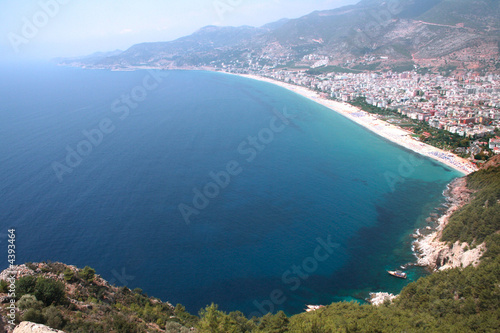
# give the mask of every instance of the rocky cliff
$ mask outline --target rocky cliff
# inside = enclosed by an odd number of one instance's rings
[[[428,235],[423,237],[415,242],[418,258],[417,263],[422,266],[426,266],[433,270],[440,270],[458,267],[465,267],[471,265],[477,266],[481,257],[485,250],[485,245],[482,244],[471,249],[469,244],[457,241],[452,245],[446,242],[441,241],[442,233],[447,224],[452,214],[470,202],[473,191],[467,188],[467,182],[466,178],[459,178],[450,184],[447,192],[449,203],[449,208],[443,216],[439,219],[436,231]]]
[[[13,333],[65,333],[65,332],[58,330],[53,329],[44,325],[30,322],[22,322],[14,329]]]
[[[418,264],[429,267],[434,270],[440,270],[457,267],[477,266],[480,259],[486,251],[486,236],[492,232],[498,231],[498,215],[495,210],[499,203],[492,203],[498,196],[499,176],[500,156],[495,156],[488,161],[479,171],[466,177],[458,179],[450,184],[447,193],[449,204],[448,210],[438,221],[438,226],[435,232],[422,237],[415,242],[415,246],[418,253]],[[466,218],[462,216],[461,221],[453,226],[453,233],[447,228],[448,236],[443,236],[452,216],[463,214],[466,209],[468,214]],[[488,219],[483,221],[483,215],[492,215],[492,220],[485,223]],[[467,234],[473,233],[474,237],[464,237],[464,229]],[[462,241],[469,238],[469,242]],[[472,209],[474,214],[469,213]],[[487,208],[491,211],[486,212]]]

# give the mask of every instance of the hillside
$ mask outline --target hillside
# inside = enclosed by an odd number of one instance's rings
[[[327,59],[330,65],[342,65],[348,69],[361,65],[381,69],[403,64],[414,64],[424,67],[435,68],[448,65],[474,69],[494,70],[499,68],[500,18],[500,2],[492,0],[423,0],[419,1],[405,0],[390,2],[379,0],[364,0],[356,5],[323,11],[317,11],[297,19],[283,20],[257,28],[245,26],[241,27],[206,27],[191,35],[173,41],[138,44],[121,53],[98,57],[94,55],[78,59],[59,60],[64,64],[97,68],[125,68],[141,66],[153,66],[161,68],[228,67],[246,69],[256,66],[278,67],[287,66],[310,66],[318,60]]]
[[[190,327],[195,323],[196,318],[186,313],[181,305],[175,307],[170,304],[146,295],[139,289],[131,290],[126,287],[119,287],[113,286],[96,274],[94,270],[88,267],[81,269],[60,263],[29,263],[24,265],[16,266],[13,270],[16,276],[15,288],[17,312],[15,322],[28,321],[44,324],[52,328],[64,330],[66,332],[80,332],[84,333],[101,332],[164,332],[166,327],[173,332],[188,332]],[[5,270],[0,275],[0,298],[4,304],[1,308],[0,332],[11,332],[13,327],[7,323],[8,306],[4,303],[9,301],[7,293],[9,272]]]
[[[460,210],[456,212],[450,217],[450,221],[443,231],[442,241],[454,243],[455,241],[466,242],[474,246],[489,241],[494,233],[500,230],[500,166],[496,166],[500,161],[500,156],[494,156],[485,167],[467,177],[467,184],[468,188],[474,191],[471,202]]]

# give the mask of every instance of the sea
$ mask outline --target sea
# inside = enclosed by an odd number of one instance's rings
[[[385,271],[416,262],[411,248],[414,230],[427,226],[426,218],[445,202],[443,194],[447,184],[461,174],[439,163],[397,146],[321,105],[276,85],[227,74],[202,71],[163,71],[153,70],[119,71],[82,69],[32,63],[0,67],[0,243],[7,245],[7,230],[16,229],[16,263],[50,261],[94,268],[98,274],[115,285],[141,289],[146,294],[174,304],[181,303],[193,314],[213,302],[223,311],[242,311],[247,317],[282,310],[289,315],[302,312],[307,304],[328,304],[339,301],[365,302],[370,292],[383,291],[397,293],[407,284],[426,274],[423,268],[408,265],[406,281],[391,276]],[[2,270],[8,266],[6,249],[0,264]]]

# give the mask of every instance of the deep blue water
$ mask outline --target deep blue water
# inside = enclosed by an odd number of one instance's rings
[[[448,182],[460,174],[430,160],[423,159],[386,141],[326,108],[277,86],[225,74],[188,71],[160,72],[136,71],[134,73],[37,66],[2,68],[0,77],[0,233],[5,237],[7,228],[17,228],[17,262],[53,260],[81,266],[89,265],[118,286],[141,287],[147,293],[173,303],[183,303],[193,313],[211,302],[218,303],[224,311],[240,310],[247,314],[262,310],[284,310],[290,314],[302,311],[305,304],[327,304],[333,301],[363,299],[370,291],[398,292],[407,283],[424,273],[417,268],[409,269],[409,280],[392,279],[385,270],[413,261],[410,234],[443,199],[442,192]],[[195,198],[196,191],[206,189],[210,198]],[[189,215],[188,224],[179,210],[180,203]],[[219,174],[219,186],[209,174]]]

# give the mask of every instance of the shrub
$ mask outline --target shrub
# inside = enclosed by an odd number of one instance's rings
[[[54,304],[57,305],[62,303],[65,297],[64,283],[56,281],[49,279],[43,278],[39,278],[36,283],[36,289],[34,293],[37,299],[43,302],[47,306]]]
[[[26,294],[32,294],[36,291],[35,290],[37,279],[33,276],[24,276],[26,277],[19,278],[16,282],[16,293],[18,297],[21,297]]]
[[[0,293],[7,293],[8,291],[9,284],[8,282],[4,280],[0,280]]]
[[[70,282],[74,281],[75,277],[75,273],[70,268],[66,268],[63,273],[64,275],[64,280]]]
[[[26,266],[30,269],[34,271],[38,268],[36,265],[30,262],[26,263]]]
[[[43,306],[43,302],[37,300],[37,299],[34,295],[26,294],[20,298],[20,299],[17,304],[18,308],[22,310],[33,309],[37,310],[41,310]]]
[[[128,321],[125,317],[121,315],[118,315],[113,318],[113,327],[115,332],[122,333],[132,333],[139,332],[139,331],[136,324]]]
[[[40,310],[32,309],[30,309],[26,311],[22,317],[22,321],[26,321],[43,324],[45,323],[44,318]]]
[[[170,333],[187,333],[191,331],[187,328],[183,326],[178,323],[170,321],[165,324],[165,332]]]
[[[54,306],[49,306],[51,307],[48,307],[43,310],[43,314],[45,318],[45,324],[52,328],[59,329],[63,328],[65,321],[63,316],[59,310]]]
[[[95,270],[89,267],[90,266],[85,266],[83,270],[79,271],[78,274],[80,277],[81,278],[86,281],[89,282],[93,281],[93,280],[95,276]]]

